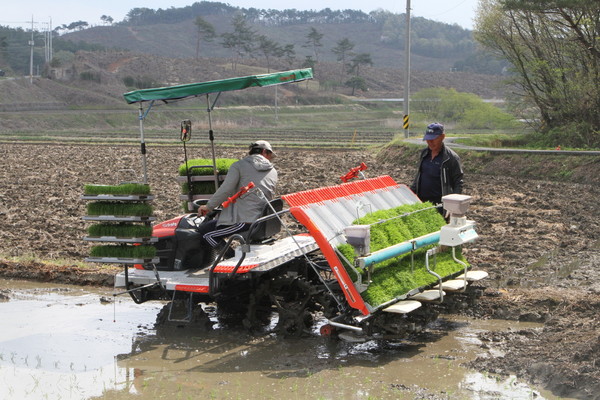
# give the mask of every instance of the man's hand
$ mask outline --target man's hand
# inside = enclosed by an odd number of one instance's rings
[[[198,209],[198,216],[205,216],[209,211],[208,207],[205,205],[201,205]]]

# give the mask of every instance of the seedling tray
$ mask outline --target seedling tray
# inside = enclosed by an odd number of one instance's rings
[[[200,195],[202,194],[192,195],[192,200],[208,200],[214,195],[210,194],[206,194]],[[188,201],[189,200],[189,196],[187,195],[180,195],[180,200]]]
[[[128,238],[109,236],[93,237],[95,236],[87,236],[83,238],[84,241],[99,242],[129,243],[135,244],[138,243],[142,244],[149,243],[155,243],[159,241],[157,237],[133,238]]]
[[[161,260],[157,257],[153,258],[127,258],[105,257],[89,257],[84,259],[87,262],[93,262],[115,264],[156,264]]]
[[[214,175],[193,175],[189,177],[190,182],[214,182]],[[186,176],[177,176],[177,181],[181,183],[185,183],[188,181],[188,177]],[[221,183],[222,182],[226,179],[224,175],[218,175],[218,179]]]
[[[82,219],[86,221],[102,221],[109,222],[107,221],[118,222],[148,222],[156,220],[156,217],[146,216],[125,216],[103,215],[99,215],[95,216],[83,216]]]
[[[153,195],[119,195],[102,194],[98,195],[82,195],[80,199],[87,200],[112,201],[149,201],[154,200],[155,196]]]

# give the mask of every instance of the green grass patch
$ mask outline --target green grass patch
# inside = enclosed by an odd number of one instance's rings
[[[98,246],[93,246],[90,251],[90,256],[95,257],[104,257],[127,258],[153,258],[156,254],[156,249],[152,246],[147,246],[139,245],[141,246],[125,245],[100,245]]]
[[[91,216],[107,215],[118,216],[151,216],[153,212],[153,209],[151,205],[140,203],[131,203],[109,202],[92,202],[87,205],[87,214]]]
[[[437,231],[446,224],[444,219],[429,202],[401,206],[393,209],[377,211],[354,221],[353,225],[371,225],[371,253],[399,243]],[[371,277],[371,281],[367,290],[362,293],[363,299],[371,305],[376,306],[408,292],[413,289],[429,285],[435,282],[436,278],[427,272],[425,266],[425,256],[427,249],[434,246],[430,246],[414,251],[414,272],[412,271],[410,254],[397,257],[375,265]],[[443,277],[450,275],[464,268],[453,260],[450,253],[441,253],[436,256],[436,265],[434,271]],[[337,248],[350,263],[354,264],[355,256],[353,247],[344,243]],[[347,271],[353,280],[357,279],[356,273],[347,265]],[[362,274],[363,282],[367,279],[367,271],[358,271]],[[457,258],[462,259],[462,255],[457,251]],[[433,258],[430,262],[430,268],[433,269]]]
[[[88,227],[88,235],[95,237],[99,237],[106,236],[122,238],[137,238],[152,237],[152,227],[144,225],[134,225],[122,223],[120,224],[113,224],[103,223],[101,224],[95,224]]]
[[[522,134],[513,135],[505,134],[478,134],[476,135],[470,135],[465,137],[461,137],[455,140],[456,143],[476,147],[499,148],[531,148],[531,146],[528,142],[527,136]]]
[[[84,187],[84,195],[98,195],[102,194],[115,195],[148,195],[150,192],[150,186],[146,184],[130,183],[115,185],[98,185],[86,184]]]
[[[193,159],[187,161],[187,167],[185,163],[179,166],[179,176],[187,176],[187,169],[189,169],[191,175],[214,175],[212,159]],[[227,173],[231,165],[238,160],[236,159],[221,158],[215,160],[216,165],[218,174],[223,175]],[[200,166],[208,166],[210,167],[196,168],[191,167],[197,167]],[[214,183],[213,188],[214,190]]]

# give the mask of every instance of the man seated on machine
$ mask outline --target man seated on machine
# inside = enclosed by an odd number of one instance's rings
[[[259,140],[249,145],[249,155],[231,165],[223,183],[206,204],[199,207],[198,216],[204,216],[219,206],[242,188],[253,182],[255,188],[261,190],[267,202],[273,199],[278,178],[278,174],[271,161],[275,155],[269,142],[263,140]],[[199,231],[206,242],[213,248],[221,251],[226,244],[224,238],[233,234],[247,231],[252,223],[259,218],[265,205],[265,199],[250,193],[238,198],[236,202],[223,209],[216,218],[205,222],[199,227]]]

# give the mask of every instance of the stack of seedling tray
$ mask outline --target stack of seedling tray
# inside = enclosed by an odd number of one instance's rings
[[[216,192],[214,167],[211,159],[193,159],[187,161],[187,164],[182,164],[179,168],[179,173],[178,180],[181,185],[181,192],[180,199],[184,201],[183,205],[184,211],[195,211],[195,208],[191,201],[198,200],[208,200]],[[223,182],[230,167],[237,159],[216,159],[217,179],[219,185]],[[191,200],[190,197],[190,187],[191,189]],[[188,170],[190,176],[188,177]]]
[[[405,241],[438,231],[446,222],[436,209],[429,203],[415,203],[401,206],[393,209],[376,211],[352,222],[355,225],[370,225],[370,250],[374,252]],[[375,265],[371,275],[371,280],[366,290],[361,293],[362,298],[373,307],[377,306],[407,293],[414,289],[421,288],[436,283],[437,279],[427,272],[425,265],[425,256],[427,249],[434,245],[415,250],[413,254],[407,254],[393,258]],[[430,262],[430,268],[443,278],[464,270],[464,266],[454,261],[450,250],[436,255],[435,260]],[[354,248],[348,244],[341,244],[337,249],[350,263],[354,265],[355,253]],[[358,277],[355,270],[346,265],[346,269],[350,276],[356,281]],[[364,282],[367,277],[367,271],[357,270],[362,276]],[[466,262],[458,248],[456,254],[459,260]]]
[[[148,203],[155,198],[150,193],[149,185],[137,183],[125,183],[117,185],[85,185],[82,199],[90,201],[87,205],[87,215],[82,218],[95,224],[88,226],[88,236],[84,237],[84,241],[111,243],[103,245],[94,245],[90,251],[90,257],[85,259],[89,262],[93,262],[125,264],[144,264],[157,263],[156,250],[152,243],[156,242],[158,238],[152,237],[152,229],[151,222],[155,220],[152,206]]]

